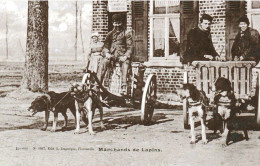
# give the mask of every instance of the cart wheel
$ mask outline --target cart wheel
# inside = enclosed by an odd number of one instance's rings
[[[183,101],[183,115],[184,125],[184,129],[189,129],[190,128],[188,114],[188,102],[186,97]]]
[[[258,97],[257,107],[256,105],[255,112],[256,122],[257,126],[260,126],[260,110],[259,103],[259,99]],[[257,82],[256,91],[256,95],[259,96],[259,91],[260,80],[259,76],[260,78],[260,73],[258,73]]]
[[[260,125],[260,110],[258,109],[257,108],[255,112],[256,122],[259,127]]]
[[[141,109],[141,120],[142,124],[147,125],[149,124],[152,118],[155,106],[157,96],[156,98],[156,94],[157,90],[156,76],[154,75],[150,75],[147,80],[145,85],[142,98]]]

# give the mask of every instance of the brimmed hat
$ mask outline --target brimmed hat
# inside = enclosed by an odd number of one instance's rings
[[[248,26],[249,24],[249,18],[248,20],[247,16],[241,16],[243,17],[239,18],[238,23],[243,22],[247,23]]]
[[[114,14],[112,17],[112,22],[121,22],[122,21],[122,17],[121,14]]]
[[[91,34],[91,38],[95,37],[99,37],[99,33],[98,32],[94,32]]]

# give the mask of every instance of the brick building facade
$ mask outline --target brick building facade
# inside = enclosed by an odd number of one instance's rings
[[[253,22],[256,22],[259,13],[260,5],[251,0],[243,1],[208,0],[190,1],[169,0],[141,1],[136,1],[126,0],[127,7],[127,11],[122,12],[126,19],[125,23],[126,29],[134,32],[134,40],[138,38],[137,34],[141,28],[147,31],[140,31],[140,35],[145,32],[147,35],[147,41],[144,45],[147,50],[143,52],[143,58],[137,57],[141,55],[134,55],[134,61],[138,61],[144,63],[146,67],[145,76],[146,77],[150,74],[155,74],[157,77],[158,85],[159,99],[164,100],[174,100],[173,95],[183,82],[183,71],[188,69],[189,78],[190,78],[189,82],[195,83],[196,80],[194,67],[185,67],[181,64],[179,55],[183,53],[187,32],[189,29],[198,24],[199,16],[204,13],[209,14],[214,17],[211,29],[213,44],[217,52],[222,56],[226,57],[227,61],[231,57],[230,50],[234,37],[237,32],[237,24],[234,18],[238,19],[240,15],[247,14],[252,24],[259,30],[260,30]],[[98,32],[101,34],[103,40],[111,27],[110,25],[112,12],[108,11],[109,1],[93,1],[93,31]],[[180,51],[173,52],[167,43],[172,39],[179,42],[180,46]],[[139,48],[140,44],[137,43],[135,54],[140,53]],[[164,49],[164,55],[157,54],[161,48]],[[163,40],[157,39],[160,33],[162,33]],[[185,25],[186,18],[191,25]],[[254,74],[253,80],[256,80],[255,78],[256,74]],[[140,13],[141,10],[147,13]],[[155,47],[158,47],[157,52]],[[253,84],[255,87],[255,81]],[[165,33],[166,38],[164,38]]]

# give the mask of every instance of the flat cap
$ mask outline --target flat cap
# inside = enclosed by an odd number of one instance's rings
[[[122,21],[122,17],[121,14],[114,14],[112,17],[112,21],[115,22],[121,22]]]
[[[207,14],[202,14],[201,18],[200,19],[201,23],[203,20],[209,20],[211,23],[213,19],[214,18]]]

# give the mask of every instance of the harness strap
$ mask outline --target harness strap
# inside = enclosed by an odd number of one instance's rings
[[[199,102],[189,102],[189,105],[192,106],[197,106],[201,104],[200,100]]]
[[[231,103],[229,102],[218,102],[217,105],[220,106],[231,106]]]
[[[63,98],[56,103],[52,108],[55,108],[67,95],[71,92],[67,92],[67,94],[63,96]]]
[[[189,101],[189,105],[192,106],[197,106],[201,104],[202,105],[207,108],[215,107],[215,105],[212,105],[205,103],[205,97],[207,100],[207,98],[203,92],[204,91],[200,91],[200,96],[201,94],[200,99],[198,102],[192,102],[194,103],[190,102]],[[188,98],[190,98],[189,96]]]
[[[99,99],[99,95],[98,94],[95,90],[91,89],[88,89],[83,91],[85,93],[87,93],[87,95],[80,98],[81,97],[77,97],[77,95],[74,95],[74,97],[77,101],[82,102],[84,102],[90,98],[92,98],[95,102],[99,102],[103,105],[105,105],[105,107],[110,108],[111,108],[108,104],[103,102]],[[96,101],[97,100],[99,101]]]
[[[87,95],[84,95],[84,96],[80,98],[76,96],[74,96],[75,99],[81,102],[86,102],[84,101],[88,100],[89,97],[93,97],[93,95],[89,92],[92,91],[93,91],[93,94],[96,94],[94,90],[88,89],[89,90],[85,90],[81,93],[87,93]]]

